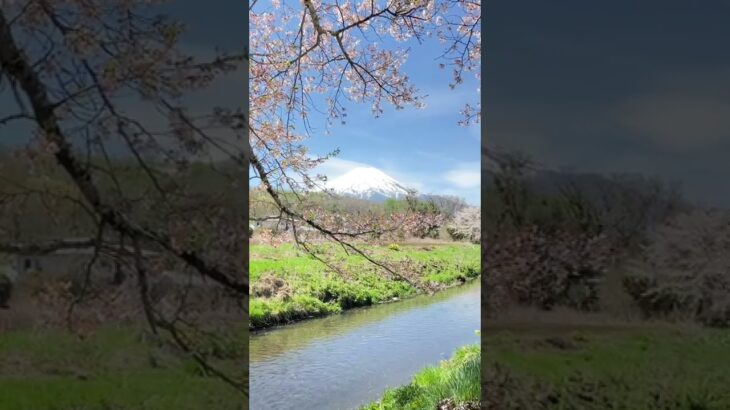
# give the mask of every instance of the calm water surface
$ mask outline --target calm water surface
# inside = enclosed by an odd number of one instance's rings
[[[480,294],[479,279],[468,284],[441,292],[433,296],[420,296],[399,302],[360,309],[321,319],[312,320],[252,335],[250,342],[250,409],[255,410],[279,410],[296,409],[339,410],[352,409],[379,399],[385,388],[399,386],[409,382],[414,374],[422,368],[450,357],[455,349],[466,344],[479,342],[475,331],[480,325]]]

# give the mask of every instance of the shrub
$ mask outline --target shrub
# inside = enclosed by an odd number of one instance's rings
[[[481,398],[481,349],[479,345],[470,345],[458,349],[451,360],[441,362],[438,366],[425,368],[416,375],[410,384],[386,391],[381,401],[361,408],[362,410],[399,409],[432,409],[436,408],[455,409],[478,409],[477,401]]]
[[[656,229],[650,236],[649,245],[644,248],[634,272],[626,276],[623,281],[623,287],[647,316],[682,316],[692,318],[706,325],[726,327],[730,325],[730,213],[723,211],[698,209],[681,215]]]
[[[253,297],[266,297],[264,298],[278,297],[284,300],[288,300],[292,296],[292,291],[284,279],[278,277],[272,274],[268,273],[263,275],[262,275],[260,279],[252,284],[251,288],[251,293]]]

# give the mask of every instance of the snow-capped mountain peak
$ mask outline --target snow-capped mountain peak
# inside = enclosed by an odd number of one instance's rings
[[[352,196],[363,199],[369,199],[402,198],[408,195],[412,190],[406,187],[393,178],[376,168],[372,167],[359,167],[351,170],[343,175],[332,180],[327,183],[326,188],[337,194]]]

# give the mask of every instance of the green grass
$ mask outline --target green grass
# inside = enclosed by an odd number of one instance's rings
[[[4,392],[0,399],[0,408],[9,410],[72,409],[131,409],[187,409],[194,410],[204,408],[241,409],[242,397],[233,397],[218,383],[207,380],[200,380],[184,374],[178,374],[168,371],[148,371],[129,374],[108,375],[90,380],[82,380],[59,376],[37,377],[30,379],[0,379],[0,389]]]
[[[546,409],[645,409],[702,410],[730,408],[730,371],[730,332],[695,328],[690,330],[677,327],[651,327],[643,329],[588,330],[550,334],[537,334],[525,332],[501,332],[485,337],[485,353],[490,359],[482,377],[487,381],[486,389],[493,391],[505,402],[507,397],[521,404],[503,408]],[[496,392],[497,385],[489,385],[489,380],[503,379],[508,374],[515,382],[510,390]]]
[[[470,345],[458,349],[450,360],[444,361],[438,366],[426,368],[415,375],[411,383],[401,387],[387,390],[380,401],[364,406],[360,410],[401,410],[429,410],[436,409],[438,404],[444,400],[451,399],[456,404],[477,402],[480,398],[480,388],[481,350],[479,345]]]
[[[330,245],[319,245],[317,250],[325,259],[335,261],[342,271],[347,272],[347,277],[329,269],[326,265],[290,244],[276,246],[252,245],[250,251],[250,278],[252,289],[261,288],[274,279],[281,280],[285,285],[266,296],[252,296],[250,303],[250,322],[252,329],[262,328],[308,318],[329,315],[347,309],[375,304],[415,295],[419,291],[404,281],[389,277],[385,272],[359,255],[347,254],[340,248]],[[429,246],[400,245],[396,247],[363,246],[365,250],[379,260],[405,267],[407,271],[416,274],[417,280],[444,286],[449,286],[479,276],[479,246],[467,244]]]
[[[199,368],[192,362],[175,356],[138,339],[139,332],[130,327],[120,328],[108,327],[82,341],[62,330],[29,330],[0,334],[0,410],[89,409],[143,409],[147,410],[178,409],[190,410],[206,408],[241,410],[243,396],[217,378],[202,376]],[[240,360],[235,365],[245,364],[245,360]],[[234,363],[220,363],[229,367]]]

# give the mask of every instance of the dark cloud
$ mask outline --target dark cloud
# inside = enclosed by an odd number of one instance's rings
[[[668,74],[651,86],[633,96],[627,96],[619,105],[615,113],[621,123],[628,128],[630,134],[651,139],[658,144],[674,150],[702,150],[727,147],[726,142],[730,142],[730,97],[717,94],[720,89],[726,93],[730,92],[730,67],[725,70],[699,70],[681,73]]]
[[[602,2],[567,1],[547,2],[536,0],[492,3],[486,8],[484,81],[486,138],[488,142],[530,153],[540,162],[553,167],[567,166],[579,170],[605,172],[639,172],[679,181],[693,199],[730,205],[730,193],[721,184],[730,174],[730,162],[726,158],[730,151],[730,53],[726,53],[726,41],[730,36],[726,18],[730,13],[730,1],[688,2],[684,1]]]

